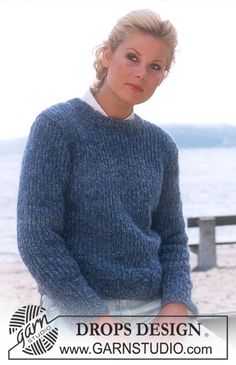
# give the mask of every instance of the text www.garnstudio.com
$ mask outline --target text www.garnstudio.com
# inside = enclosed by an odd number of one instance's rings
[[[135,342],[125,343],[115,342],[111,343],[105,342],[96,342],[89,346],[60,346],[60,350],[61,354],[66,355],[107,355],[134,355],[141,354],[148,355],[146,354],[159,355],[212,355],[212,346],[185,346],[181,342],[171,343],[161,342],[157,343],[147,342]]]

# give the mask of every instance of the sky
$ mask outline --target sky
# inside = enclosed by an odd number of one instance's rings
[[[163,19],[169,19],[177,29],[178,37],[178,45],[176,55],[176,62],[167,78],[157,90],[151,99],[135,108],[136,113],[148,120],[159,125],[172,124],[190,124],[205,125],[236,124],[235,92],[236,80],[236,49],[235,45],[236,25],[235,19],[236,9],[236,0],[34,0],[0,0],[0,42],[1,46],[0,69],[0,139],[9,139],[27,136],[35,117],[44,109],[56,103],[84,95],[94,79],[95,75],[92,64],[94,59],[93,49],[105,40],[118,18],[135,9],[149,8],[158,12]]]

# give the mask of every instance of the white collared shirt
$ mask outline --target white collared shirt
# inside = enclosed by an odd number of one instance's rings
[[[85,94],[83,98],[81,99],[91,106],[94,110],[98,111],[102,114],[106,116],[108,116],[102,108],[98,103],[89,89]],[[134,118],[134,113],[132,110],[132,113],[126,118],[123,120],[129,120]]]

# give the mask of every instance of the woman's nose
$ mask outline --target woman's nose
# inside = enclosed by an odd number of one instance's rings
[[[136,70],[136,78],[143,79],[144,79],[146,72],[146,70],[144,66],[140,65],[139,65]]]

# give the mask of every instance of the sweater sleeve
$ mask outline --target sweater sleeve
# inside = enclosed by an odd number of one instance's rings
[[[185,232],[185,225],[182,210],[182,205],[179,184],[179,174],[178,151],[175,143],[171,140],[171,148],[165,152],[164,175],[163,179],[162,192],[154,220],[154,227],[161,237],[160,258],[163,271],[162,290],[162,306],[172,302],[177,302],[185,304],[192,313],[197,313],[197,309],[191,299],[192,282],[191,281],[191,270],[189,261],[188,238]]]
[[[31,129],[22,163],[17,209],[17,238],[19,251],[24,262],[34,278],[43,294],[49,295],[57,305],[61,313],[98,315],[107,313],[108,309],[106,305],[88,285],[80,270],[79,265],[69,251],[63,238],[64,219],[66,194],[69,184],[71,165],[71,154],[70,146],[63,123],[49,119],[46,114],[42,113],[37,118]]]

